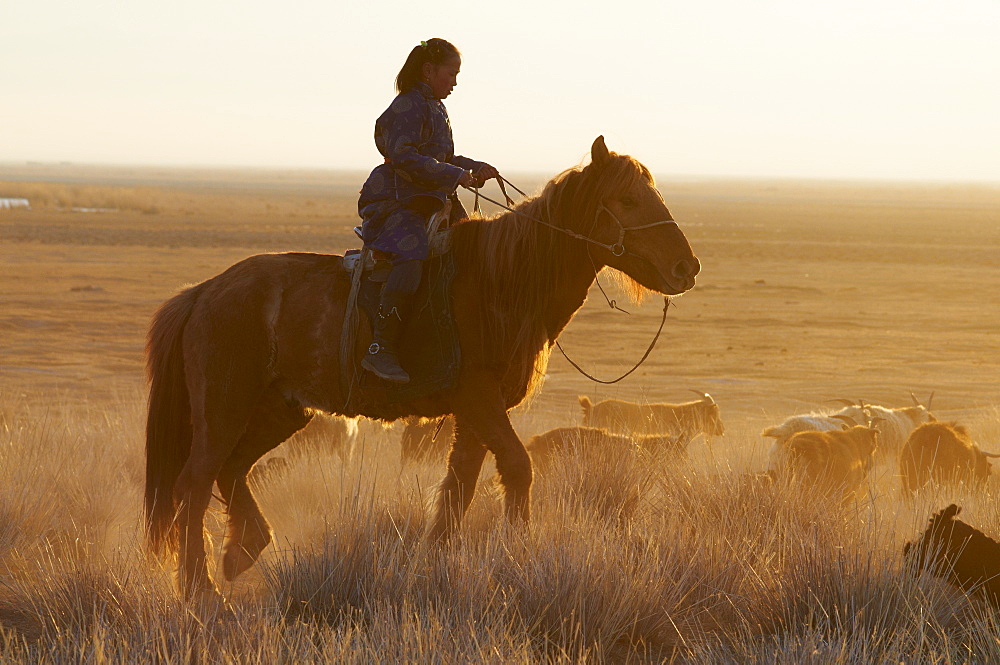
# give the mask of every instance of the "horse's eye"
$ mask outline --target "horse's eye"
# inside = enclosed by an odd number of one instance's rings
[[[623,206],[628,207],[634,207],[638,205],[637,201],[633,196],[625,195],[620,200]]]

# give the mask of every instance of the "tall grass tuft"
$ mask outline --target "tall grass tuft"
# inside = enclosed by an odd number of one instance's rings
[[[595,663],[616,662],[750,663],[991,662],[1000,659],[998,610],[926,574],[915,576],[902,566],[901,544],[915,537],[942,502],[959,502],[965,518],[991,534],[1000,534],[995,481],[977,495],[965,489],[931,488],[912,499],[902,497],[890,461],[875,470],[868,494],[850,503],[813,496],[807,487],[778,485],[760,473],[754,427],[730,423],[729,450],[693,449],[689,460],[634,451],[574,450],[550,463],[535,481],[531,526],[505,524],[501,494],[488,463],[471,509],[456,537],[442,547],[424,541],[426,506],[443,471],[436,463],[399,465],[398,430],[366,429],[355,454],[346,460],[320,447],[297,457],[254,485],[276,539],[256,567],[225,588],[233,614],[214,613],[178,599],[169,570],[143,553],[141,525],[142,395],[127,394],[103,405],[37,404],[5,394],[0,396],[0,661],[7,663],[112,662],[368,663],[373,662]],[[215,513],[209,526],[217,555],[223,520]],[[997,432],[996,413],[985,413],[976,427]],[[539,430],[559,423],[536,422]]]

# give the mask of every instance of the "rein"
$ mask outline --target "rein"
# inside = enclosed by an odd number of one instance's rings
[[[588,236],[525,214],[480,193],[478,188],[468,188],[473,190],[476,196],[475,209],[479,210],[478,198],[481,198],[508,211],[579,240],[585,241],[605,249],[612,253],[616,257],[620,257],[627,253],[638,258],[643,259],[633,253],[627,251],[624,245],[625,234],[629,231],[642,230],[662,225],[671,224],[677,225],[676,220],[664,220],[638,226],[625,227],[613,212],[601,203],[595,214],[595,225],[597,217],[602,212],[606,212],[619,228],[619,236],[618,241],[612,244],[602,243]],[[518,192],[525,196],[527,195],[500,175],[498,182],[508,204],[514,203],[507,194],[503,182],[509,184]]]
[[[626,253],[624,239],[627,231],[646,229],[666,224],[678,224],[673,220],[665,220],[634,227],[625,227],[609,208],[601,203],[595,214],[595,221],[602,211],[606,212],[619,227],[619,237],[616,243],[609,245],[562,227],[557,226],[523,213],[510,207],[515,203],[507,193],[505,183],[523,196],[528,195],[500,174],[497,181],[506,201],[506,205],[492,199],[480,193],[480,188],[471,188],[475,194],[474,211],[480,212],[479,198],[481,198],[510,212],[542,225],[561,232],[574,238],[588,242],[608,250],[615,256],[619,257]],[[590,374],[568,356],[558,341],[554,342],[559,351],[572,367],[584,376],[594,382],[607,385],[616,383],[626,378],[640,367],[646,360],[655,346],[664,327],[670,302],[670,298],[665,295],[661,321],[657,331],[642,357],[632,368],[617,378],[610,380],[602,380]],[[595,275],[595,279],[611,308],[627,313],[616,305],[615,301],[608,298]]]
[[[639,368],[645,361],[652,351],[664,327],[668,309],[670,304],[669,298],[665,295],[661,321],[658,329],[654,337],[643,355],[637,363],[629,370],[617,378],[612,380],[603,380],[595,377],[584,370],[566,354],[560,343],[556,340],[555,344],[566,360],[580,373],[587,378],[597,383],[608,385],[616,383],[627,377]]]

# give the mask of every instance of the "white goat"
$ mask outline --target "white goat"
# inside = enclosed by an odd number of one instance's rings
[[[897,453],[910,434],[918,425],[934,420],[929,410],[934,395],[932,392],[925,407],[910,393],[915,406],[908,407],[890,408],[872,404],[867,404],[862,401],[838,400],[845,404],[844,408],[833,412],[820,412],[791,416],[779,425],[766,428],[761,432],[762,436],[776,439],[776,444],[783,443],[796,433],[804,431],[829,431],[841,429],[845,423],[860,423],[874,420],[880,436],[879,451],[880,456]]]

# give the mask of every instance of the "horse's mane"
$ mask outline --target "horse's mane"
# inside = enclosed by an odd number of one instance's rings
[[[590,249],[588,244],[534,221],[538,220],[585,235],[594,235],[596,209],[601,203],[630,190],[639,183],[652,188],[655,183],[649,169],[632,157],[611,152],[607,162],[571,168],[557,175],[545,185],[541,193],[518,204],[512,212],[505,212],[493,217],[475,215],[455,228],[453,247],[458,256],[471,259],[470,268],[485,303],[495,302],[504,310],[518,313],[515,317],[493,317],[494,327],[489,331],[491,348],[513,350],[514,359],[510,366],[522,376],[509,378],[521,385],[528,385],[529,396],[544,375],[554,331],[546,330],[546,316],[567,295],[564,291],[566,277],[579,273],[581,261],[586,266]],[[621,272],[612,273],[634,300],[640,300],[646,289]],[[604,233],[601,242],[614,242]]]
[[[632,157],[611,152],[609,162],[600,167],[592,165],[567,169],[550,180],[539,195],[525,200],[513,208],[522,215],[505,212],[490,218],[473,215],[470,221],[480,220],[490,222],[479,226],[480,241],[485,259],[481,266],[486,273],[497,275],[515,265],[524,268],[524,257],[546,258],[537,253],[555,232],[541,227],[546,232],[540,232],[539,225],[529,217],[585,234],[591,231],[594,212],[599,203],[631,188],[638,182],[654,186],[653,176],[646,167]],[[547,270],[546,261],[538,261],[536,267]]]

